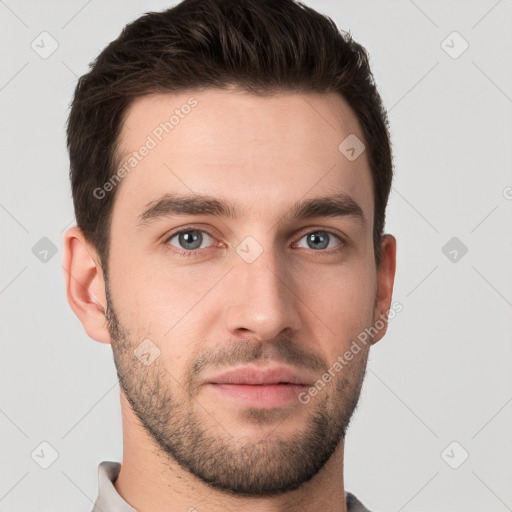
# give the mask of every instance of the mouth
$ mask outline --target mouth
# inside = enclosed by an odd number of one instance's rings
[[[216,394],[219,398],[230,400],[247,407],[260,408],[260,409],[282,407],[294,401],[298,401],[298,395],[306,390],[310,385],[309,379],[291,368],[283,366],[277,366],[261,368],[253,366],[247,366],[228,370],[205,380],[206,387]]]

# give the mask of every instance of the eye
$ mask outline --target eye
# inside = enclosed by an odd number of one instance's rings
[[[313,250],[329,249],[335,247],[342,246],[343,242],[340,237],[328,231],[320,230],[310,232],[303,236],[300,240],[306,239],[307,246],[305,248],[315,249]],[[333,246],[331,242],[336,239],[340,242],[337,245]],[[299,240],[298,247],[301,247]]]
[[[181,252],[188,252],[206,247],[201,247],[204,241],[208,242],[208,239],[215,240],[209,234],[202,230],[196,229],[186,229],[175,233],[166,240],[166,243],[182,250]],[[175,238],[178,245],[170,242]]]
[[[174,233],[165,240],[165,244],[172,247],[174,252],[182,256],[194,256],[199,255],[200,249],[204,250],[213,246],[212,242],[216,239],[205,231],[200,229],[192,228],[186,228]],[[308,233],[301,237],[294,245],[295,247],[312,249],[316,252],[325,252],[330,253],[325,249],[334,249],[333,253],[344,248],[345,243],[341,237],[331,232],[324,230],[316,230]],[[302,241],[305,239],[305,247]],[[338,243],[334,244],[337,239]]]

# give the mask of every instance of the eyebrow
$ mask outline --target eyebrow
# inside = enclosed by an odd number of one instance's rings
[[[197,194],[192,195],[172,194],[167,194],[147,204],[147,208],[138,216],[137,227],[141,228],[160,218],[188,215],[203,215],[237,219],[241,218],[241,212],[233,202],[219,199],[212,196]],[[365,225],[366,221],[362,208],[351,197],[343,193],[303,200],[293,205],[287,216],[297,220],[304,220],[317,217],[351,217]]]

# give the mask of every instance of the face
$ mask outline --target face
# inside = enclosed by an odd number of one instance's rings
[[[365,373],[369,344],[361,345],[358,354],[340,364],[356,337],[373,323],[383,305],[378,300],[378,278],[372,242],[373,212],[372,181],[366,153],[351,161],[337,148],[350,133],[363,140],[361,128],[346,102],[336,94],[282,94],[266,97],[231,91],[205,90],[196,93],[164,94],[138,99],[128,110],[121,133],[119,153],[126,172],[118,185],[112,216],[107,291],[107,318],[116,367],[123,393],[148,434],[165,454],[210,486],[237,495],[268,496],[295,489],[318,473],[340,445],[358,400]]]

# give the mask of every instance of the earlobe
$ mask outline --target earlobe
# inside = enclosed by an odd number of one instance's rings
[[[387,234],[383,236],[381,243],[382,255],[377,271],[377,281],[376,300],[374,316],[374,325],[378,328],[378,332],[372,340],[372,344],[378,342],[385,334],[387,330],[387,323],[388,315],[391,305],[396,267],[396,240],[394,236]]]
[[[105,284],[102,269],[94,249],[76,225],[65,232],[63,243],[63,266],[68,302],[89,336],[97,341],[104,343],[111,343],[110,337],[105,316],[106,307]]]

